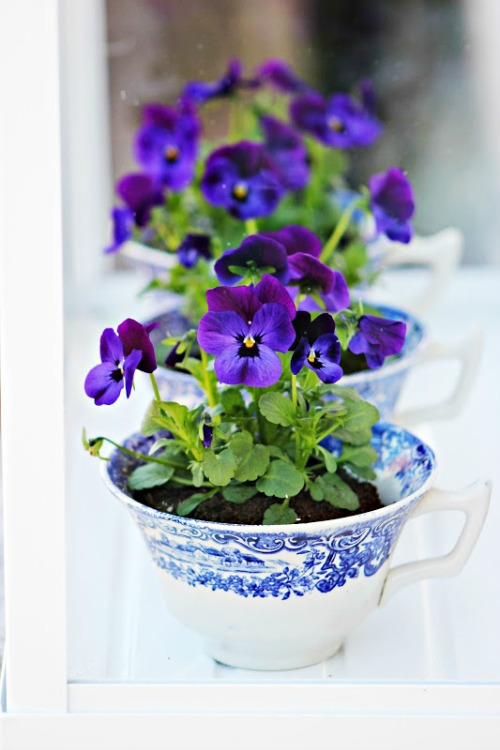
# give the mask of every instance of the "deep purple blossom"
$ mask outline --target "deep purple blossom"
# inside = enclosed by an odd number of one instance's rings
[[[138,369],[147,373],[152,373],[157,367],[154,345],[151,341],[149,334],[160,325],[157,321],[143,325],[133,319],[128,318],[120,324],[117,328],[118,335],[123,345],[124,353],[126,357],[132,350],[141,350],[142,356],[138,365]]]
[[[281,180],[285,188],[290,191],[301,190],[308,184],[310,177],[310,166],[308,153],[302,137],[288,124],[270,116],[262,116],[259,120],[264,137],[265,147],[279,170]]]
[[[220,382],[234,385],[239,384],[258,387],[267,387],[278,381],[282,370],[281,362],[276,352],[286,352],[296,337],[287,307],[277,302],[261,302],[256,291],[259,285],[253,290],[245,286],[227,290],[229,294],[216,296],[207,292],[207,298],[213,309],[218,307],[218,311],[210,311],[203,316],[198,327],[198,342],[202,349],[216,357],[214,365],[217,376]],[[263,287],[258,291],[263,294]]]
[[[324,309],[334,312],[347,308],[351,302],[347,283],[341,272],[331,269],[314,256],[304,253],[296,253],[289,257],[290,281],[290,291],[299,295],[299,309],[312,311]]]
[[[225,251],[221,257],[215,262],[214,269],[220,282],[231,285],[240,281],[247,275],[238,271],[247,268],[249,274],[254,270],[261,270],[271,274],[284,284],[289,281],[288,257],[285,249],[279,242],[257,233],[246,238],[239,247]]]
[[[233,311],[237,313],[247,322],[251,321],[253,317],[262,304],[269,303],[275,303],[285,307],[291,320],[295,317],[296,313],[295,305],[290,295],[284,286],[273,276],[265,274],[256,286],[231,287],[227,286],[222,286],[206,291],[206,299],[209,312],[218,312]]]
[[[278,230],[260,233],[262,236],[270,238],[280,243],[285,249],[288,256],[292,256],[296,253],[305,253],[313,256],[319,258],[322,248],[320,239],[317,235],[307,228],[299,225],[288,225]]]
[[[371,207],[378,233],[385,234],[390,240],[408,243],[412,238],[412,227],[410,222],[415,210],[412,187],[409,181],[401,170],[391,167],[384,173],[373,175],[368,182],[371,198]]]
[[[187,233],[177,250],[178,261],[186,268],[193,268],[201,257],[209,261],[212,256],[211,249],[211,239],[209,235],[198,233]]]
[[[150,104],[143,109],[143,123],[135,138],[135,155],[145,172],[172,190],[181,190],[193,180],[200,132],[200,124],[195,109],[189,101],[182,99],[177,109],[159,104]]]
[[[273,212],[277,206],[284,192],[280,179],[279,171],[262,144],[246,141],[242,141],[236,144],[224,146],[211,153],[207,160],[204,174],[201,183],[201,188],[205,198],[211,204],[225,208],[231,215],[243,220],[265,216]]]
[[[342,377],[343,372],[340,366],[341,348],[339,340],[335,333],[335,322],[330,314],[322,313],[312,321],[309,312],[298,312],[294,324],[297,336],[293,346],[294,350],[291,361],[291,371],[296,376],[304,365],[315,372],[324,383],[335,383]]]
[[[314,91],[303,95],[292,101],[290,108],[290,115],[295,126],[311,134],[327,146],[343,149],[361,146],[369,146],[377,139],[383,127],[375,116],[356,101],[347,95],[337,94],[327,100]]]
[[[288,63],[280,59],[270,59],[266,61],[257,69],[256,74],[263,84],[268,84],[280,91],[286,93],[297,93],[308,90],[310,87],[296,75]]]
[[[256,88],[260,86],[260,82],[257,79],[249,80],[242,78],[242,67],[241,62],[237,59],[232,59],[229,63],[226,71],[220,79],[211,82],[195,81],[187,83],[183,91],[183,97],[191,100],[196,103],[203,103],[211,99],[227,97],[233,95],[238,89],[251,88]]]
[[[134,173],[123,176],[116,185],[116,192],[125,204],[125,207],[116,207],[112,210],[113,230],[113,243],[105,249],[105,253],[109,254],[117,251],[123,243],[132,237],[134,225],[140,228],[145,227],[151,215],[151,208],[164,204],[164,191],[153,178],[144,174]]]
[[[382,366],[386,357],[397,354],[401,351],[405,340],[406,326],[404,322],[370,315],[365,315],[360,318],[357,331],[351,339],[348,346],[349,350],[355,354],[364,354],[369,368],[374,369]]]
[[[204,422],[202,426],[202,444],[204,448],[210,448],[212,444],[213,436],[213,427],[205,422]]]

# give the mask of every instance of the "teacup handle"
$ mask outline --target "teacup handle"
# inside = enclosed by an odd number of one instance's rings
[[[384,258],[383,267],[400,267],[417,265],[428,267],[430,271],[430,280],[424,292],[414,301],[409,303],[408,307],[416,314],[425,315],[434,305],[441,295],[445,285],[448,281],[461,260],[463,249],[463,235],[458,229],[450,227],[428,237],[417,237],[408,245],[394,243]]]
[[[442,359],[458,360],[460,364],[460,370],[455,388],[449,397],[443,402],[397,412],[394,418],[395,422],[406,427],[416,424],[433,420],[453,418],[459,414],[465,400],[476,378],[479,366],[483,344],[483,330],[479,327],[474,327],[459,340],[454,342],[431,342],[427,349],[417,362],[416,366]]]
[[[432,489],[425,495],[411,515],[411,518],[433,511],[459,511],[466,514],[465,524],[453,549],[446,555],[399,565],[389,570],[378,606],[383,606],[395,592],[406,586],[421,580],[436,577],[453,576],[460,572],[472,552],[484,523],[488,510],[491,493],[491,480],[479,480],[460,492],[456,492]]]

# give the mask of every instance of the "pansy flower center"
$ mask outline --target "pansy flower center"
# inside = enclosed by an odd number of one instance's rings
[[[243,343],[245,347],[250,349],[251,348],[255,346],[256,342],[254,338],[249,334],[243,339]]]
[[[180,152],[177,146],[170,145],[166,147],[164,154],[166,159],[168,163],[174,163],[178,160]]]
[[[338,133],[343,133],[346,129],[344,124],[340,118],[336,116],[331,116],[333,117],[328,118],[327,124],[330,129]]]
[[[248,195],[249,190],[246,184],[239,182],[234,185],[232,192],[233,197],[237,200],[241,202],[245,201]]]
[[[316,359],[315,351],[311,350],[307,358],[309,363],[314,363]]]

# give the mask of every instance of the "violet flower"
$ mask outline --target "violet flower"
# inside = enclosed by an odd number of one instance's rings
[[[361,146],[369,146],[377,139],[383,127],[375,116],[352,98],[343,94],[337,94],[328,99],[324,99],[319,93],[311,92],[303,95],[292,101],[290,108],[290,115],[295,126],[311,134],[324,144],[331,147],[343,149]]]
[[[198,343],[207,353],[215,355],[214,369],[220,382],[233,385],[239,384],[257,387],[266,387],[275,384],[281,375],[282,367],[281,362],[276,352],[286,352],[296,337],[287,307],[275,302],[261,303],[254,291],[244,287],[239,287],[232,290],[232,297],[241,312],[236,312],[232,309],[206,313],[201,319],[198,329]],[[252,300],[248,292],[256,296]],[[240,295],[241,302],[237,303]],[[215,300],[216,305],[220,300]]]
[[[228,97],[234,94],[238,89],[249,88],[256,88],[260,86],[259,80],[247,80],[242,78],[242,67],[241,62],[237,59],[232,59],[229,63],[226,71],[221,78],[214,82],[193,81],[188,83],[183,90],[183,97],[200,104],[214,98],[219,98]]]
[[[405,340],[406,330],[406,324],[401,321],[387,319],[370,315],[364,315],[359,319],[358,329],[350,341],[348,346],[349,350],[355,354],[364,354],[369,368],[373,370],[382,366],[386,357],[397,354],[401,351]]]
[[[213,427],[205,422],[204,422],[202,426],[202,444],[204,448],[210,448],[212,444],[213,436]]]
[[[111,405],[117,400],[125,384],[127,399],[130,395],[136,368],[151,373],[156,367],[156,363],[153,346],[149,338],[149,332],[154,325],[145,327],[136,321],[128,318],[119,325],[116,333],[110,328],[105,329],[100,340],[100,353],[101,363],[90,370],[85,380],[84,388],[87,395],[94,399],[96,405]]]
[[[193,268],[201,257],[210,260],[212,256],[211,249],[211,239],[209,235],[198,233],[187,233],[177,250],[178,261],[187,269]]]
[[[113,230],[113,243],[104,250],[107,255],[116,252],[124,242],[130,239],[133,235],[134,226],[141,228],[147,226],[151,213],[151,209],[155,206],[164,205],[164,192],[153,178],[144,174],[134,173],[123,176],[116,185],[116,194],[125,202],[125,207],[116,207],[112,210]]]
[[[247,322],[252,320],[256,312],[264,303],[275,303],[284,307],[287,311],[291,320],[295,319],[296,307],[290,295],[284,286],[273,276],[265,274],[256,286],[246,286],[238,287],[222,286],[211,289],[206,292],[208,312],[218,312],[233,311],[237,313]]]
[[[259,233],[246,238],[239,247],[225,251],[221,257],[215,262],[214,269],[220,282],[231,285],[241,281],[247,274],[242,272],[246,269],[248,274],[259,270],[271,274],[285,285],[289,279],[288,259],[286,251],[280,243]]]
[[[174,190],[181,190],[193,180],[200,132],[200,124],[194,108],[188,100],[181,100],[178,109],[158,104],[150,104],[143,109],[143,123],[136,136],[135,145],[135,156],[145,171],[164,185]]]
[[[307,310],[311,311],[325,309],[332,312],[337,312],[348,307],[350,303],[350,297],[347,282],[340,271],[334,271],[324,264],[317,258],[309,254],[303,253],[296,253],[289,257],[290,281],[290,291],[299,295],[299,310]]]
[[[315,372],[324,383],[335,383],[342,377],[343,372],[340,366],[341,352],[340,342],[335,333],[335,322],[329,313],[323,313],[311,322],[311,315],[306,312],[298,312],[294,324],[297,335],[296,341],[293,346],[295,350],[291,359],[291,371],[296,376],[304,365]]]
[[[211,204],[225,208],[231,215],[243,220],[265,216],[273,212],[277,206],[284,192],[284,188],[281,183],[278,169],[265,149],[261,144],[244,141],[235,144],[221,147],[210,154],[207,160],[204,174],[201,183],[201,188],[205,198]]]
[[[305,253],[313,256],[319,258],[322,248],[321,242],[318,236],[313,232],[307,228],[300,225],[288,225],[278,230],[266,232],[262,232],[261,236],[273,239],[284,247],[288,256],[292,256],[296,253]]]
[[[384,173],[374,175],[369,179],[368,184],[371,197],[371,207],[378,232],[386,235],[389,239],[403,243],[408,243],[412,236],[412,227],[410,222],[415,210],[412,187],[409,181],[401,170],[391,167]]]
[[[264,137],[265,147],[279,170],[281,180],[285,188],[290,191],[301,190],[308,184],[310,177],[310,166],[308,153],[303,140],[299,134],[288,124],[270,116],[262,116],[259,121]]]
[[[269,59],[262,64],[255,73],[263,85],[268,84],[283,93],[297,93],[308,90],[310,87],[296,75],[290,66],[285,61],[278,59]]]

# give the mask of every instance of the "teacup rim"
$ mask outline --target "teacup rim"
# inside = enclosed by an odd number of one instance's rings
[[[257,534],[289,536],[306,535],[312,535],[323,529],[340,529],[365,523],[369,524],[393,513],[396,508],[410,505],[425,494],[431,488],[437,469],[436,457],[432,448],[423,440],[403,427],[387,422],[379,422],[374,428],[383,432],[402,433],[409,435],[419,441],[425,448],[425,456],[431,459],[432,464],[427,477],[417,489],[393,502],[371,511],[341,518],[291,524],[272,524],[268,525],[252,524],[239,524],[209,521],[181,516],[152,508],[139,502],[125,493],[114,483],[109,474],[110,461],[103,461],[101,467],[101,477],[108,490],[133,512],[137,512],[156,518],[166,519],[177,524],[209,529],[216,532],[225,533],[230,532],[242,535]],[[120,449],[116,448],[110,454],[114,454]],[[128,439],[141,433],[133,433]]]

